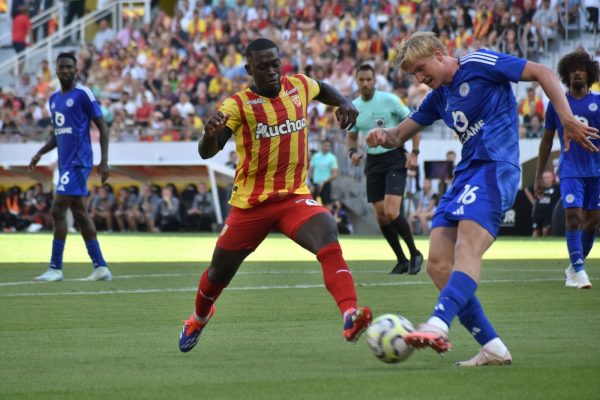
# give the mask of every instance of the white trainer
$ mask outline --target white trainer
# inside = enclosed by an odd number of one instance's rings
[[[572,264],[569,264],[567,268],[565,270],[565,274],[566,278],[565,285],[567,287],[577,287],[578,285],[577,283],[575,270],[573,269]]]
[[[587,274],[585,270],[583,270],[575,273],[576,277],[577,287],[579,289],[588,289],[592,288],[592,285]]]
[[[106,281],[111,281],[112,279],[112,275],[110,271],[107,266],[101,266],[103,267],[98,267],[94,269],[93,273],[88,276],[88,277],[83,279],[83,281],[97,281],[101,280]]]
[[[62,270],[57,269],[49,268],[45,273],[41,275],[34,278],[36,281],[47,282],[52,282],[63,281],[63,274]]]
[[[493,352],[488,349],[484,346],[477,355],[469,360],[455,363],[455,366],[465,367],[476,366],[503,365],[507,365],[512,364],[512,357],[509,351],[507,349],[504,354],[500,355]]]

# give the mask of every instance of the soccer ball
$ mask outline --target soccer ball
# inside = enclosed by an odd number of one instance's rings
[[[376,318],[369,327],[366,332],[367,343],[373,352],[375,356],[385,363],[398,363],[407,359],[412,353],[414,348],[407,346],[404,341],[404,336],[414,331],[414,328],[411,322],[402,316],[394,314],[385,314]]]

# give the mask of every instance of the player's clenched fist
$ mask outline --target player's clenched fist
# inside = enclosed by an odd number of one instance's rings
[[[366,142],[369,147],[375,147],[380,145],[383,146],[387,143],[386,142],[388,136],[382,128],[376,128],[369,131],[366,137]]]
[[[339,106],[335,112],[336,118],[339,123],[340,129],[346,129],[350,130],[356,123],[357,118],[359,113],[353,103],[348,101]]]
[[[222,112],[218,111],[210,117],[205,127],[205,133],[208,137],[212,137],[216,136],[219,132],[223,130],[230,116],[229,114],[224,115]]]

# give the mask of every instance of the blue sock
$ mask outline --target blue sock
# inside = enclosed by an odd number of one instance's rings
[[[65,244],[65,240],[53,240],[52,245],[52,251],[50,263],[50,269],[62,270],[63,266],[63,256]]]
[[[586,258],[590,252],[593,246],[596,237],[595,233],[589,233],[585,231],[583,231],[582,236],[582,246],[584,258]]]
[[[568,249],[570,262],[575,271],[578,272],[584,269],[584,258],[582,242],[582,233],[581,229],[576,231],[567,231],[566,234],[567,247]]]
[[[498,336],[485,314],[481,305],[477,297],[474,295],[463,309],[459,312],[458,317],[461,323],[477,341],[482,346]]]
[[[451,323],[454,318],[467,304],[474,295],[477,288],[477,283],[465,273],[458,271],[451,272],[447,285],[441,291],[437,304],[432,315],[441,319],[450,327]]]
[[[103,257],[98,240],[90,240],[85,242],[88,253],[92,261],[95,268],[102,266],[107,266],[106,262]]]

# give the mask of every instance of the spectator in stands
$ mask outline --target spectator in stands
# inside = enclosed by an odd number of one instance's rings
[[[543,102],[540,97],[535,94],[535,89],[532,87],[527,88],[527,89],[526,97],[521,100],[519,104],[518,111],[524,125],[526,126],[530,123],[532,115],[537,115],[542,121],[544,117],[544,107]]]
[[[16,186],[12,186],[8,191],[4,199],[4,203],[1,208],[0,217],[0,225],[4,232],[15,232],[23,229],[29,225],[29,222],[23,218],[24,203],[21,194],[21,189]]]
[[[23,104],[29,102],[34,92],[34,88],[35,86],[31,79],[30,74],[25,72],[21,76],[16,85],[15,92],[16,97],[20,99]]]
[[[526,131],[525,138],[542,138],[544,131],[544,127],[540,118],[536,113],[530,119],[529,124],[526,125]]]
[[[115,40],[116,38],[116,34],[114,30],[109,26],[107,19],[103,18],[98,23],[98,29],[95,35],[94,34],[93,44],[97,52],[100,53],[102,52],[106,44]]]
[[[132,20],[129,20],[123,28],[123,29],[119,31],[116,38],[120,44],[122,48],[127,48],[131,42],[137,42],[141,37],[140,31],[136,29],[135,24]]]
[[[541,8],[538,8],[533,17],[532,22],[532,32],[537,36],[538,44],[538,49],[540,53],[547,51],[546,44],[551,40],[555,40],[557,37],[558,21],[558,15],[556,9],[551,7],[551,0],[542,0],[542,4]]]
[[[24,218],[28,220],[31,224],[28,228],[28,232],[36,232],[48,226],[50,219],[50,211],[48,199],[48,195],[43,190],[43,186],[41,183],[37,183],[26,191],[24,203]]]
[[[334,200],[331,205],[331,212],[336,222],[339,235],[340,234],[351,234],[353,231],[353,227],[351,222],[347,211],[345,207],[339,200]]]
[[[131,230],[135,232],[138,231],[140,225],[145,225],[148,232],[155,232],[155,227],[154,222],[157,216],[158,209],[158,205],[160,202],[160,198],[152,191],[152,187],[149,185],[144,185],[142,189],[142,194],[138,197],[137,206],[126,211],[126,216]]]
[[[230,151],[228,158],[228,161],[224,164],[227,166],[235,170],[236,169],[238,160],[237,153],[236,151]]]
[[[214,220],[214,208],[213,204],[212,193],[209,192],[205,183],[201,182],[198,187],[198,192],[195,196],[191,208],[187,209],[188,220],[192,228],[196,229],[200,231],[211,232],[212,230],[212,224]]]
[[[431,179],[425,178],[423,182],[423,187],[419,197],[416,210],[407,217],[413,234],[417,234],[418,232],[424,235],[429,235],[430,225],[431,220],[435,212],[438,196],[433,192]],[[420,230],[417,230],[417,222],[419,225]]]
[[[118,201],[114,214],[118,227],[121,232],[126,232],[130,230],[134,231],[138,230],[136,224],[131,224],[129,218],[131,211],[135,209],[138,203],[138,198],[136,194],[136,188],[134,187],[130,188],[124,187],[120,189]]]
[[[0,130],[0,143],[19,143],[23,141],[20,129],[15,119],[11,113],[10,110],[5,108],[1,111]]]
[[[180,116],[184,119],[190,115],[194,114],[195,110],[194,105],[190,102],[190,98],[188,94],[184,92],[180,93],[179,101],[175,105],[178,111]],[[183,126],[183,123],[179,124]]]
[[[330,141],[326,139],[321,142],[321,151],[314,154],[310,161],[310,175],[313,187],[311,193],[315,200],[319,200],[325,206],[330,205],[333,200],[332,197],[332,182],[338,177],[338,161],[336,156],[331,151],[331,145]]]
[[[143,95],[141,105],[136,109],[135,114],[135,122],[137,125],[145,128],[149,126],[152,113],[154,112],[153,106],[148,102],[147,96]]]
[[[161,190],[161,198],[157,208],[154,231],[157,232],[174,231],[178,230],[181,225],[181,216],[179,199],[174,195],[173,188],[167,185]]]
[[[96,194],[91,202],[90,215],[96,226],[104,228],[109,233],[113,231],[113,215],[115,204],[114,195],[113,197],[105,185],[99,187],[97,196]]]
[[[33,43],[34,41],[31,21],[28,14],[29,10],[27,5],[24,4],[18,7],[18,14],[13,18],[12,25],[12,45],[15,51],[18,55],[26,49],[28,43]],[[25,65],[25,57],[20,56],[18,66],[18,76],[23,72]]]

